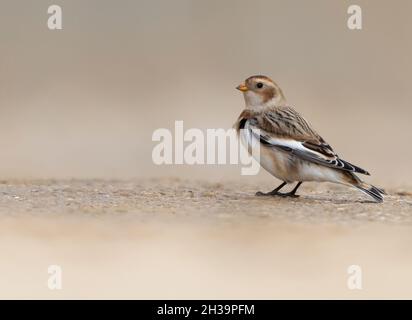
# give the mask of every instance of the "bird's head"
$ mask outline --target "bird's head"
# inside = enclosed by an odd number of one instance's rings
[[[256,75],[248,78],[235,88],[243,92],[247,109],[248,108],[255,109],[284,105],[286,101],[282,91],[278,85],[274,81],[269,78],[265,76],[260,75]]]

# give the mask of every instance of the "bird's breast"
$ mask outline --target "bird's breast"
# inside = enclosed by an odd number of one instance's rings
[[[263,168],[277,178],[283,181],[290,182],[297,181],[294,177],[294,162],[292,158],[286,153],[280,150],[270,147],[263,145],[249,129],[248,129],[247,122],[242,131],[240,129],[240,138],[243,145],[248,151],[256,161],[258,161]]]

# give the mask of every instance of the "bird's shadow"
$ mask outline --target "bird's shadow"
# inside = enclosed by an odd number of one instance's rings
[[[317,201],[317,202],[321,201],[326,203],[339,204],[352,204],[356,203],[367,204],[376,204],[377,202],[371,200],[353,199],[348,199],[330,198],[319,196],[301,196],[297,199],[307,200],[312,202],[313,201]]]
[[[314,195],[316,196],[306,195],[299,195],[299,197],[293,198],[274,196],[261,197],[257,196],[253,196],[253,198],[258,199],[281,199],[285,201],[288,200],[295,202],[319,202],[335,204],[339,205],[342,204],[353,204],[357,203],[364,204],[376,204],[376,202],[371,200],[353,199],[344,199],[325,197]]]

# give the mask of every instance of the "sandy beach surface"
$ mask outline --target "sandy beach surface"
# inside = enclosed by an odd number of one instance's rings
[[[295,199],[254,197],[257,190],[267,191],[274,187],[270,184],[258,185],[237,181],[218,183],[170,178],[122,181],[76,180],[2,181],[0,185],[0,251],[2,255],[0,266],[0,298],[7,298],[228,298],[263,299],[286,298],[412,298],[412,194],[408,188],[387,190],[388,194],[383,204],[371,203],[358,191],[330,184],[306,184],[300,190],[300,197]],[[62,290],[48,289],[49,265],[60,265],[62,270]],[[348,268],[352,265],[361,266],[362,290],[348,288]]]

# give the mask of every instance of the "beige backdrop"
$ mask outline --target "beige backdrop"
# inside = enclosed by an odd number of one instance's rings
[[[53,1],[63,6],[63,31],[47,30],[47,8],[51,1],[1,0],[0,5],[0,140],[1,149],[0,174],[1,179],[18,178],[129,178],[147,176],[175,176],[209,178],[216,180],[239,178],[239,166],[180,167],[172,166],[158,167],[152,164],[151,151],[154,145],[151,139],[152,131],[160,127],[173,128],[174,120],[184,120],[186,128],[230,128],[243,107],[242,97],[233,89],[240,81],[252,74],[265,74],[275,79],[282,87],[290,103],[305,115],[342,157],[371,171],[373,182],[388,185],[409,185],[412,175],[410,168],[412,131],[409,123],[412,115],[410,82],[412,74],[411,1],[355,1],[363,8],[363,31],[351,31],[346,27],[347,9],[353,1],[233,1],[152,1],[105,1],[101,0]],[[266,173],[261,173],[260,179],[270,179]]]

